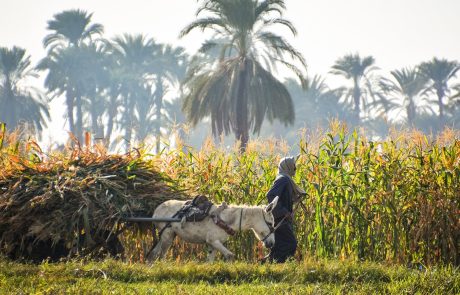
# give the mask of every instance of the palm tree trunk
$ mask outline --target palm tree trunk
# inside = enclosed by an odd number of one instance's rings
[[[127,153],[131,148],[132,135],[133,123],[133,114],[134,108],[133,103],[133,99],[134,98],[130,97],[125,99],[125,104],[126,120],[125,133],[126,149]]]
[[[5,92],[5,105],[0,106],[5,109],[4,116],[0,117],[5,120],[4,124],[5,123],[10,130],[11,130],[17,127],[16,125],[19,121],[17,117],[16,119],[14,100],[14,96],[11,83],[9,76],[10,75],[5,75],[6,79],[5,80],[4,86]]]
[[[246,150],[249,139],[248,108],[248,94],[247,89],[249,85],[247,79],[248,70],[249,62],[245,58],[242,64],[241,64],[239,76],[238,95],[238,99],[236,107],[236,128],[235,132],[236,140],[240,141],[241,146],[240,147],[241,152],[244,152]]]
[[[108,114],[107,131],[105,138],[105,143],[106,147],[109,147],[110,143],[111,135],[113,131],[114,122],[116,114],[117,109],[116,102],[116,97],[112,96],[111,96]]]
[[[413,100],[411,97],[407,97],[407,98],[409,101],[407,108],[406,107],[408,121],[408,125],[411,127],[413,127],[414,122],[415,118],[415,105]]]
[[[77,118],[76,129],[76,134],[77,138],[81,143],[83,140],[83,135],[82,110],[82,102],[81,95],[77,95],[76,100],[76,110],[77,110],[76,114]]]
[[[163,103],[164,88],[162,78],[157,79],[155,95],[156,113],[156,128],[155,132],[156,140],[156,153],[157,155],[160,151],[161,137],[161,111],[163,107],[162,101]]]
[[[71,91],[67,90],[66,94],[67,114],[69,122],[69,124],[70,132],[75,135],[75,124],[73,111],[74,107],[74,99],[72,94]]]
[[[360,103],[361,91],[358,82],[357,78],[355,78],[354,81],[353,95],[354,105],[354,115],[356,124],[359,125],[360,123]]]
[[[442,101],[443,97],[444,97],[444,93],[442,89],[437,89],[436,91],[438,99],[439,115],[439,120],[440,126],[438,127],[442,128],[441,127],[444,122],[444,105]]]
[[[100,133],[99,135],[98,116],[96,106],[93,105],[90,110],[91,118],[91,124],[92,128],[93,138],[95,138],[99,137]]]

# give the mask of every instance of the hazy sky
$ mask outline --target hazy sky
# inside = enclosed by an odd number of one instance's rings
[[[309,66],[309,74],[323,74],[328,81],[333,79],[326,74],[336,59],[348,53],[359,52],[362,56],[371,55],[376,58],[376,63],[384,72],[408,66],[413,66],[434,56],[460,61],[460,0],[286,0],[287,9],[284,17],[292,21],[299,32],[297,37],[286,36],[293,45],[302,52]],[[0,0],[0,46],[11,46],[15,45],[26,48],[34,61],[41,59],[45,54],[42,44],[43,37],[47,34],[46,25],[53,15],[66,9],[79,8],[93,13],[92,21],[105,25],[105,38],[124,33],[143,33],[161,42],[184,46],[192,53],[200,44],[203,39],[202,34],[196,33],[179,40],[178,33],[187,24],[195,19],[195,11],[198,6],[196,0],[132,0],[128,1],[104,0]]]

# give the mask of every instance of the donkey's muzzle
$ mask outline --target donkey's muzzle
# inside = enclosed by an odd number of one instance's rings
[[[266,248],[270,248],[274,247],[275,243],[274,239],[269,238],[273,235],[273,233],[268,236],[267,235],[267,239],[263,240],[263,243]]]

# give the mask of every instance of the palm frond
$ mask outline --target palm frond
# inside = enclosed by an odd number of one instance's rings
[[[202,32],[206,29],[215,27],[223,29],[225,31],[229,31],[225,23],[221,19],[214,17],[207,17],[209,18],[205,18],[197,20],[193,22],[188,25],[180,32],[179,37],[181,38],[188,34],[193,30],[196,29],[201,29]]]

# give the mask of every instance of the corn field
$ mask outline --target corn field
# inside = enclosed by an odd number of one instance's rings
[[[387,261],[399,263],[438,264],[460,264],[460,142],[455,131],[447,129],[436,139],[415,131],[407,132],[393,132],[386,140],[372,141],[359,131],[348,131],[344,125],[335,122],[327,132],[319,132],[315,135],[304,133],[300,136],[297,148],[301,155],[297,163],[297,173],[294,179],[308,193],[302,203],[306,206],[296,208],[296,232],[298,240],[297,258],[310,257]],[[175,148],[165,149],[160,155],[142,154],[149,167],[167,175],[180,190],[187,190],[191,196],[198,193],[208,195],[214,202],[266,204],[265,195],[277,175],[277,164],[282,157],[293,154],[294,150],[280,140],[251,141],[245,153],[240,153],[237,147],[231,149],[213,144],[210,139],[198,151],[179,142]],[[251,232],[239,234],[228,241],[228,247],[242,260],[255,261],[264,251]],[[123,237],[128,260],[141,260],[150,245],[152,237],[133,232]],[[204,258],[205,253],[200,246],[191,245],[176,241],[169,256],[175,259]],[[5,165],[5,157],[13,156],[11,152],[2,154],[0,165]],[[17,153],[24,157],[31,157],[31,153]],[[0,130],[0,149],[4,138]],[[10,141],[9,148],[14,146]]]
[[[387,140],[372,142],[356,131],[348,132],[342,124],[334,123],[329,131],[317,136],[300,136],[299,144],[301,156],[298,161],[295,181],[306,190],[307,196],[303,201],[307,210],[296,209],[296,231],[298,239],[298,259],[303,256],[332,257],[341,259],[350,258],[381,261],[388,260],[400,263],[421,263],[425,264],[444,263],[460,264],[460,142],[456,133],[448,129],[438,138],[432,139],[416,131],[406,132],[394,132]],[[266,203],[265,196],[276,176],[278,163],[281,157],[289,155],[291,149],[277,140],[252,142],[245,153],[240,154],[237,149],[231,150],[215,146],[210,142],[198,152],[183,146],[176,150],[164,153],[157,160],[157,165],[183,187],[211,196],[217,202],[257,204]],[[230,242],[230,248],[242,259],[253,260],[262,253],[260,247],[249,232],[237,237]]]

